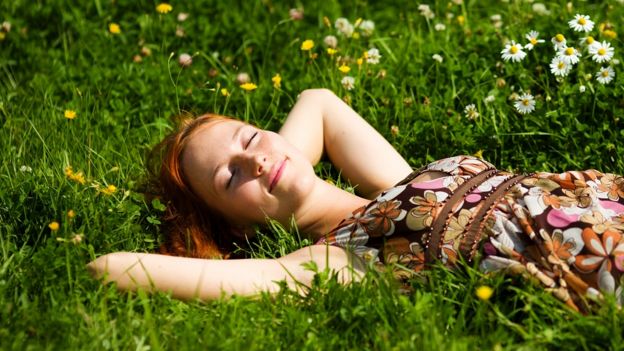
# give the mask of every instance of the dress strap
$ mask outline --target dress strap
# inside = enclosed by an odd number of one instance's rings
[[[461,254],[466,260],[470,261],[472,258],[477,245],[480,240],[487,217],[491,214],[491,211],[511,188],[522,180],[528,176],[526,175],[518,175],[510,177],[500,184],[495,191],[490,194],[486,199],[484,199],[481,206],[473,217],[472,221],[466,230],[463,238],[460,243],[459,250]]]
[[[425,255],[425,259],[428,264],[430,264],[440,257],[439,249],[443,240],[443,235],[448,225],[449,217],[452,214],[455,207],[465,196],[476,188],[487,179],[498,173],[496,169],[492,168],[488,168],[477,174],[459,186],[447,199],[431,227],[429,239],[425,244],[426,250]]]
[[[426,171],[429,165],[425,165],[413,171],[405,178],[394,185],[394,187],[408,184],[414,179]]]

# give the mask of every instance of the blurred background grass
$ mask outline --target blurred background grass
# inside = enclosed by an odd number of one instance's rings
[[[422,17],[416,2],[380,1],[269,2],[263,1],[171,3],[173,10],[165,15],[156,11],[157,2],[95,0],[90,2],[17,0],[0,2],[0,21],[7,21],[0,43],[0,254],[0,349],[271,349],[292,348],[435,349],[540,349],[545,348],[622,349],[622,313],[609,302],[593,316],[577,316],[539,289],[504,277],[485,277],[469,268],[458,273],[436,269],[411,282],[416,292],[404,297],[390,280],[372,275],[365,283],[346,289],[322,274],[308,297],[301,298],[286,292],[278,296],[202,303],[181,303],[165,295],[121,294],[88,278],[84,264],[98,255],[119,250],[152,251],[158,246],[160,205],[146,202],[139,190],[146,170],[146,154],[172,127],[171,117],[186,111],[193,113],[214,112],[239,117],[266,128],[278,128],[301,90],[322,87],[332,89],[373,125],[416,167],[433,160],[457,154],[478,154],[502,168],[523,171],[557,171],[592,168],[624,174],[622,135],[623,89],[617,66],[615,81],[603,87],[591,77],[599,66],[585,59],[566,80],[558,82],[547,68],[553,53],[549,38],[560,32],[571,40],[581,38],[566,25],[576,12],[589,15],[598,23],[591,35],[611,42],[620,60],[622,4],[618,1],[586,2],[545,1],[549,15],[536,11],[533,1],[438,1],[430,3],[435,19]],[[273,226],[253,249],[253,256],[272,256],[308,243]],[[507,39],[525,43],[524,35],[535,28],[546,41],[518,64],[504,63],[499,55]],[[376,23],[372,37],[348,38],[339,35],[332,23],[341,16],[354,23],[359,17]],[[510,95],[530,91],[537,99],[537,110],[527,116],[516,113]],[[349,65],[356,84],[352,91],[342,87],[338,61]],[[383,55],[379,64],[357,64],[356,59],[373,46]],[[476,285],[492,285],[496,294],[487,302],[473,296]],[[259,87],[251,92],[242,91],[236,79],[243,72]],[[329,56],[322,39],[329,34],[338,37],[338,53]],[[339,175],[325,163],[316,168],[323,177],[340,183]],[[480,116],[472,121],[462,113],[467,104],[475,104]],[[192,64],[184,69],[177,62],[180,53],[192,54]],[[66,167],[83,173],[84,183],[67,178]],[[300,44],[308,38],[316,42],[311,52],[300,51]],[[302,20],[293,20],[288,13],[292,7],[304,11]],[[274,88],[271,79],[277,73],[282,77],[281,88]],[[120,34],[109,32],[110,23],[119,24]],[[76,111],[75,119],[64,118],[65,110]],[[57,232],[48,228],[50,222],[60,223]],[[436,53],[444,59],[440,64],[431,57]],[[189,14],[186,20],[178,21],[179,13]]]

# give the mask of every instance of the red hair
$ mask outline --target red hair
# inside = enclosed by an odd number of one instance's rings
[[[232,226],[216,211],[210,208],[192,189],[181,166],[181,159],[190,138],[199,127],[231,119],[227,117],[213,114],[205,114],[195,118],[181,117],[178,130],[169,135],[152,150],[151,156],[159,156],[160,166],[152,168],[152,177],[155,182],[156,191],[162,198],[166,206],[163,222],[165,237],[159,251],[163,254],[201,258],[228,258],[235,247],[235,237],[232,233]],[[154,161],[154,157],[150,157],[150,161]]]

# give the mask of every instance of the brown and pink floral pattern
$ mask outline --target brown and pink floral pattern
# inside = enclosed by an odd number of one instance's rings
[[[574,309],[588,312],[593,301],[602,299],[604,294],[614,293],[620,303],[624,303],[622,284],[624,277],[624,178],[618,175],[606,174],[593,170],[567,172],[559,174],[542,172],[527,177],[511,188],[486,211],[476,243],[477,251],[461,258],[468,261],[478,259],[480,268],[485,271],[502,271],[536,279],[548,291]],[[410,272],[419,272],[429,264],[425,259],[433,225],[437,221],[441,211],[455,191],[477,174],[494,168],[491,164],[471,156],[456,156],[431,163],[418,172],[438,171],[447,174],[432,180],[398,185],[388,190],[366,206],[357,209],[320,241],[348,248],[368,260],[390,267],[397,278],[407,278]],[[450,207],[451,211],[445,221],[437,256],[442,263],[452,268],[462,255],[461,246],[467,239],[467,233],[484,201],[513,174],[499,171],[496,175],[488,178]]]

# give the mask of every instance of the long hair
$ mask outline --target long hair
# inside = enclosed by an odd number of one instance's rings
[[[233,228],[218,212],[210,208],[192,189],[181,166],[181,159],[190,138],[199,127],[230,120],[228,117],[212,114],[205,114],[196,118],[184,117],[180,119],[178,129],[169,135],[152,149],[148,160],[152,181],[152,190],[166,205],[163,221],[164,240],[160,247],[160,253],[170,255],[200,258],[228,258],[231,254],[235,247],[236,237],[233,233]]]

